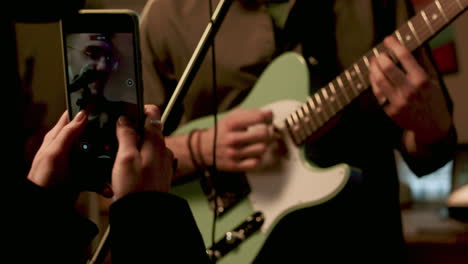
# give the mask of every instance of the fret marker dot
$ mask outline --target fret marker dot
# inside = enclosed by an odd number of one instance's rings
[[[411,36],[409,35],[406,36],[406,41],[410,41],[411,40]]]
[[[357,84],[357,88],[360,89],[362,88],[362,84],[358,83],[360,84]]]
[[[435,20],[439,17],[438,16],[437,14],[433,14],[432,17],[433,20]]]

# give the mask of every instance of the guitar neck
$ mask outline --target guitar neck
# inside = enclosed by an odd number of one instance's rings
[[[285,120],[286,126],[295,144],[300,145],[309,137],[349,104],[363,92],[369,88],[370,82],[368,77],[370,62],[372,58],[386,52],[387,51],[382,42],[369,51],[356,62],[349,67],[324,87],[323,87],[311,96],[307,98],[307,102],[302,105],[299,109],[295,111]],[[459,15],[465,11],[468,5],[468,0],[436,0],[420,11],[391,35],[411,51],[413,51],[433,37],[449,24]]]

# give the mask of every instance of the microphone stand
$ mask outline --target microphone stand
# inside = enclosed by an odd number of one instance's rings
[[[180,104],[196,74],[217,32],[233,0],[220,0],[201,38],[178,83],[169,101],[161,118],[161,122],[164,124],[168,117],[172,109],[176,103]]]
[[[163,127],[174,105],[179,104],[185,96],[191,83],[196,75],[210,46],[224,19],[233,1],[234,0],[220,0],[209,21],[202,36],[177,85],[162,115],[161,120]],[[93,254],[92,258],[86,264],[93,264],[100,263],[104,260],[110,245],[109,246],[108,238],[110,231],[109,225],[103,235],[97,248]]]

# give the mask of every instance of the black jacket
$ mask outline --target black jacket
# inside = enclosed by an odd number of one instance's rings
[[[209,259],[206,254],[202,238],[186,201],[171,194],[152,192],[130,194],[112,204],[110,211],[110,249],[113,263],[208,263]],[[4,256],[16,263],[85,263],[90,257],[92,250],[89,245],[98,232],[96,225],[76,212],[71,201],[65,195],[53,190],[42,188],[26,180],[16,182],[14,196],[7,204],[4,217],[7,221],[3,238],[7,245]]]

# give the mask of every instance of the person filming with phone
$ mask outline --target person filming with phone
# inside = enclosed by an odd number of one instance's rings
[[[5,240],[2,257],[14,263],[86,263],[88,249],[92,240],[97,233],[96,226],[89,220],[79,214],[74,206],[77,196],[84,190],[77,185],[71,172],[69,155],[72,145],[90,121],[88,112],[83,110],[71,119],[65,111],[53,128],[48,132],[35,156],[31,166],[27,165],[24,159],[25,139],[21,133],[28,118],[24,110],[28,103],[24,99],[17,64],[17,51],[18,47],[15,36],[15,23],[19,21],[39,23],[56,22],[62,18],[75,13],[78,5],[72,2],[52,1],[40,2],[39,7],[36,1],[27,1],[20,4],[31,6],[34,12],[26,11],[15,2],[13,10],[8,16],[0,16],[0,27],[3,33],[7,51],[6,58],[7,63],[6,85],[12,88],[5,92],[13,105],[8,105],[8,111],[15,114],[5,114],[6,153],[4,160],[4,189],[7,194],[2,212],[4,217],[2,237]],[[138,133],[133,123],[126,116],[120,116],[114,124],[119,144],[116,158],[112,171],[112,194],[114,198],[110,211],[110,221],[112,228],[110,235],[110,246],[112,254],[112,263],[186,263],[190,261],[197,263],[204,263],[208,262],[202,241],[189,207],[184,200],[168,193],[174,169],[173,155],[165,145],[161,130],[160,113],[156,106],[145,106],[145,118],[144,133]]]
[[[135,124],[138,120],[133,120],[138,114],[137,106],[134,102],[135,98],[126,96],[125,90],[134,89],[131,85],[124,84],[117,78],[127,69],[121,69],[121,58],[123,52],[117,43],[130,43],[124,38],[118,38],[117,34],[91,33],[75,33],[66,35],[67,60],[69,87],[69,105],[73,115],[84,109],[88,115],[88,124],[78,142],[80,153],[76,154],[84,160],[76,168],[83,168],[82,164],[92,162],[97,171],[93,169],[92,174],[110,174],[111,164],[114,159],[114,154],[117,150],[117,139],[115,135],[115,124],[120,115],[124,114]],[[91,186],[91,190],[102,187]]]

